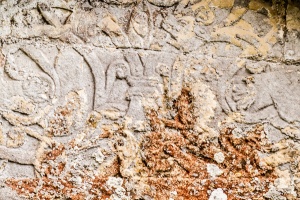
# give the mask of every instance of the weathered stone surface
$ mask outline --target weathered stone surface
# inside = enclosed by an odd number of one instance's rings
[[[300,3],[294,0],[93,0],[18,1],[14,0],[1,0],[0,6],[0,199],[70,199],[74,200],[93,199],[198,199],[209,200],[262,199],[278,199],[283,200],[300,199],[300,43]]]

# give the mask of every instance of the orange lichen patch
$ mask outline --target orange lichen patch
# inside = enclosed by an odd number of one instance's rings
[[[146,181],[156,190],[150,194],[149,194],[152,198],[162,200],[169,200],[170,198],[177,199],[201,200],[207,200],[208,196],[207,189],[209,185],[209,180],[201,180],[197,178],[150,178]],[[173,197],[173,193],[175,192],[174,196]]]
[[[238,138],[233,137],[232,129],[226,128],[222,131],[219,140],[220,148],[225,156],[224,162],[220,166],[224,172],[221,176],[224,180],[221,185],[226,186],[227,190],[230,192],[229,199],[237,199],[244,197],[255,199],[260,199],[268,190],[271,183],[277,178],[273,168],[263,163],[258,154],[260,152],[267,151],[262,147],[261,142],[262,142],[261,135],[263,132],[263,126],[258,125],[251,130],[247,132],[246,136]]]
[[[105,172],[100,175],[96,175],[93,169],[74,167],[81,164],[77,163],[71,164],[67,161],[75,158],[78,153],[75,149],[79,149],[72,139],[70,142],[64,145],[57,145],[53,144],[51,149],[45,152],[43,157],[41,157],[41,168],[39,169],[41,178],[29,179],[10,179],[6,180],[6,184],[18,193],[18,194],[31,199],[41,199],[46,200],[59,199],[82,200],[87,199],[88,196],[95,200],[108,198],[113,192],[108,189],[105,185],[108,177],[117,176],[120,172],[120,165],[116,158],[105,170]]]
[[[66,163],[59,163],[58,166],[58,170],[60,174],[64,169],[66,164]]]
[[[128,183],[137,178],[134,186],[141,188],[142,194],[159,200],[170,199],[200,199],[207,200],[211,192],[220,187],[227,196],[228,200],[245,199],[261,199],[276,178],[274,170],[260,159],[259,154],[268,150],[263,146],[264,140],[264,130],[262,125],[253,126],[246,131],[238,131],[234,128],[228,128],[224,123],[219,135],[208,139],[203,139],[202,133],[194,130],[196,119],[194,112],[194,98],[188,89],[183,89],[181,95],[172,102],[173,107],[169,109],[173,112],[172,117],[164,117],[164,111],[151,111],[148,115],[151,131],[146,133],[140,145],[141,155],[141,162],[135,162],[141,173],[140,177],[129,177],[125,179]],[[110,178],[121,177],[126,164],[125,159],[131,157],[123,151],[121,155],[122,148],[115,147],[116,155],[103,165],[98,164],[106,161],[102,157],[98,158],[96,167],[89,169],[90,166],[80,165],[81,160],[76,158],[82,156],[80,146],[74,139],[64,145],[53,145],[51,150],[46,151],[41,161],[41,178],[20,180],[10,179],[6,181],[7,185],[25,197],[36,199],[56,199],[54,198],[77,200],[89,198],[94,200],[112,198],[112,195],[116,195],[114,186],[110,187],[107,183]],[[124,146],[127,141],[119,139],[128,137],[124,129],[120,128],[113,132],[108,129],[103,129],[102,134],[96,138],[111,138],[116,146]],[[133,197],[140,198],[133,187],[126,188],[126,184],[118,182],[116,187],[120,186],[125,191]],[[218,160],[217,154],[221,155]],[[75,160],[76,162],[69,164]]]
[[[44,177],[40,179],[25,179],[21,180],[11,179],[6,181],[6,184],[14,190],[19,194],[25,196],[31,196],[31,198],[36,199],[53,200],[51,199],[60,198],[64,199],[66,198],[72,200],[82,200],[86,199],[87,195],[90,194],[95,196],[92,200],[104,199],[109,198],[113,192],[108,189],[105,185],[107,178],[105,177],[96,177],[92,179],[85,179],[85,181],[89,181],[92,183],[91,187],[87,190],[81,188],[82,192],[77,192],[74,194],[73,190],[78,190],[79,188],[69,181],[59,179],[57,180],[53,180],[47,177]],[[43,183],[40,185],[38,184]]]
[[[201,174],[206,175],[205,169],[206,169],[205,163],[194,155],[185,153],[181,151],[180,147],[185,148],[189,142],[186,139],[175,134],[163,133],[165,134],[155,132],[150,134],[146,136],[147,143],[144,144],[143,149],[144,147],[145,162],[147,163],[147,167],[150,169],[149,176],[159,174],[163,176],[161,172],[170,172],[167,174],[171,174],[174,169],[174,165],[179,165],[183,170],[181,175],[186,176],[190,174],[198,173],[197,177]],[[173,157],[173,160],[168,159]]]
[[[86,199],[84,194],[83,193],[79,193],[79,194],[72,195],[70,198],[70,199],[75,200],[85,200]]]
[[[148,177],[153,177],[149,179],[148,184],[156,189],[155,197],[168,197],[171,190],[175,190],[179,197],[186,199],[208,199],[207,194],[211,191],[217,188],[222,188],[227,195],[228,199],[241,199],[245,198],[260,199],[268,190],[269,184],[273,182],[276,177],[273,168],[263,163],[259,156],[259,152],[266,152],[261,144],[263,139],[262,136],[264,132],[262,125],[257,125],[239,137],[234,136],[234,129],[225,127],[222,129],[218,138],[211,140],[204,140],[200,137],[201,133],[195,133],[193,129],[196,120],[193,111],[193,98],[188,89],[183,89],[181,94],[173,104],[173,110],[177,113],[173,119],[167,119],[160,117],[160,113],[155,111],[150,112],[148,116],[152,132],[146,133],[144,143],[142,143],[143,159],[145,166],[148,170]],[[222,172],[212,177],[208,170],[208,165],[214,166]],[[197,188],[191,186],[193,181],[202,181],[203,184]],[[224,156],[224,160],[217,162],[214,157],[218,153]],[[191,187],[201,195],[195,196],[190,194]]]
[[[22,194],[22,191],[26,190],[27,191],[30,193],[34,193],[35,189],[38,185],[38,183],[37,181],[33,181],[30,179],[23,179],[21,180],[11,179],[6,181],[6,184],[14,190],[18,192],[20,194]]]
[[[191,129],[194,125],[195,121],[195,117],[193,115],[193,105],[192,103],[193,97],[190,92],[189,89],[185,88],[186,89],[183,89],[180,96],[173,103],[173,108],[177,113],[173,120],[162,119],[162,120],[166,127],[174,128],[178,129],[183,130]]]
[[[30,179],[20,180],[10,179],[6,181],[6,184],[17,192],[18,194],[27,196],[28,195],[33,196],[33,199],[42,199],[49,200],[60,197],[62,193],[71,193],[72,186],[73,185],[62,180],[56,180],[56,182],[54,185],[54,181],[49,178],[45,177],[41,178],[43,179]],[[57,186],[61,184],[65,188],[61,189]],[[37,191],[37,187],[41,187],[41,189]],[[38,184],[42,182],[42,186]]]
[[[69,135],[71,134],[70,129],[74,122],[74,120],[75,116],[80,109],[79,97],[77,93],[73,92],[72,92],[68,94],[68,99],[65,105],[57,108],[56,109],[53,116],[50,118],[49,123],[49,127],[47,127],[46,131],[49,136],[64,136]]]
[[[106,187],[105,188],[105,184],[107,180],[107,178],[100,177],[96,177],[93,181],[92,184],[92,188],[89,193],[94,195],[98,197],[96,197],[92,200],[96,200],[99,199],[99,193],[100,191],[101,195],[101,198],[104,199],[109,198],[113,192],[111,191]]]
[[[260,159],[258,155],[258,151],[266,151],[262,148],[261,144],[261,139],[260,137],[263,132],[262,126],[257,126],[255,129],[247,133],[245,137],[238,138],[234,138],[232,133],[232,129],[224,129],[221,134],[219,140],[222,149],[226,157],[224,164],[227,171],[224,173],[243,173],[242,177],[248,177],[262,175],[266,177],[272,172],[272,167],[265,165],[261,167]]]
[[[66,163],[61,162],[57,162],[57,167],[55,168],[49,164],[49,161],[55,161],[64,154],[65,150],[63,145],[57,146],[53,145],[51,150],[47,151],[41,161],[42,165],[43,166],[41,170],[43,177],[39,179],[38,178],[34,179],[27,179],[23,180],[9,179],[6,182],[7,185],[16,191],[19,195],[30,196],[34,199],[40,199],[51,200],[55,198],[59,198],[63,196],[70,197],[72,196],[72,191],[75,187],[72,182],[65,177],[63,178],[59,178],[59,175],[64,171]],[[77,198],[78,196],[73,199],[84,199],[82,198]]]
[[[43,159],[48,160],[55,160],[58,156],[62,155],[62,154],[65,149],[63,145],[62,144],[60,145],[57,147],[56,148],[54,144],[53,149],[45,154],[45,158]]]
[[[69,129],[70,123],[68,119],[69,118],[71,117],[71,112],[69,109],[65,108],[60,108],[54,115],[54,117],[50,120],[48,130],[47,128],[48,135],[53,136],[58,136],[69,135],[70,133]]]
[[[146,181],[153,188],[153,192],[150,192],[148,195],[155,199],[160,200],[166,200],[171,198],[176,199],[202,200],[209,200],[209,193],[217,188],[222,188],[227,195],[227,200],[250,199],[257,200],[262,199],[263,195],[262,195],[265,190],[261,190],[261,183],[242,178],[233,180],[227,180],[227,178],[218,178],[214,180],[208,179],[201,179],[193,177],[189,178],[184,178],[179,177],[175,178],[150,178]],[[176,194],[176,196],[172,196],[172,192]],[[240,192],[232,193],[235,191],[239,191]]]
[[[90,183],[90,187],[88,190],[84,188],[79,184],[75,184],[72,178],[73,178],[70,171],[66,171],[66,163],[58,163],[57,168],[53,168],[48,161],[54,158],[52,156],[49,160],[47,156],[46,156],[42,163],[43,167],[42,170],[43,174],[42,178],[30,179],[8,179],[5,183],[19,194],[29,198],[36,199],[41,199],[50,200],[58,198],[76,200],[85,200],[89,194],[96,196],[92,199],[104,199],[110,196],[113,193],[105,187],[105,183],[108,177],[101,177],[97,176],[93,177],[81,175],[77,177],[81,178],[81,183]],[[107,176],[116,175],[119,171],[119,167],[112,167],[107,170],[111,172],[106,174]],[[57,159],[58,158],[61,154],[57,155]],[[114,165],[118,165],[117,161]],[[52,152],[56,150],[50,151]],[[46,153],[49,154],[50,152]]]
[[[120,172],[120,164],[118,159],[116,158],[109,167],[105,168],[105,171],[102,176],[106,177],[113,176],[117,176]]]
[[[188,89],[183,89],[181,94],[178,99],[173,102],[173,108],[177,113],[173,119],[160,119],[157,113],[153,111],[149,114],[150,125],[153,131],[153,132],[146,134],[146,142],[143,147],[145,155],[147,166],[150,170],[150,174],[154,174],[167,171],[172,174],[172,169],[176,169],[173,166],[178,164],[184,170],[182,175],[194,174],[206,176],[205,167],[205,163],[195,155],[186,153],[180,149],[189,147],[191,142],[186,138],[181,135],[187,135],[186,132],[193,128],[194,123],[195,119],[193,117],[193,107],[192,102],[193,98]],[[179,131],[179,133],[175,132],[170,132],[166,131],[165,127],[174,129]],[[169,160],[170,157],[174,158],[174,160]]]

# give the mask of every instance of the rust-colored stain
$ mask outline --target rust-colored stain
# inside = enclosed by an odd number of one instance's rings
[[[193,103],[193,97],[188,88],[182,90],[181,94],[173,103],[172,109],[176,112],[173,118],[167,118],[160,117],[160,111],[151,111],[148,116],[151,129],[144,137],[141,147],[143,158],[142,167],[144,174],[141,180],[153,189],[144,192],[153,198],[162,200],[171,198],[170,191],[176,191],[176,195],[175,199],[208,199],[210,191],[218,188],[222,188],[229,200],[249,198],[254,199],[261,199],[264,193],[268,191],[268,187],[276,178],[273,168],[262,164],[258,153],[266,151],[261,144],[262,140],[261,135],[264,131],[263,126],[259,125],[249,131],[242,137],[237,137],[233,135],[234,128],[224,127],[220,132],[219,137],[209,140],[202,140],[199,133],[194,132],[195,121]],[[79,175],[81,182],[90,182],[90,187],[86,193],[82,193],[82,187],[71,181],[72,172],[66,170],[66,163],[59,160],[66,154],[66,148],[76,149],[78,147],[73,140],[66,147],[62,145],[57,146],[53,145],[52,149],[46,152],[42,160],[42,178],[20,180],[14,179],[7,180],[6,184],[20,194],[27,196],[33,196],[33,199],[43,199],[66,198],[77,200],[85,199],[87,194],[98,196],[95,200],[108,198],[114,193],[104,185],[110,176],[120,176],[120,169],[121,161],[116,159],[109,168],[106,168],[105,175],[92,177]],[[215,177],[211,177],[207,169],[207,164],[213,164],[223,171]],[[215,153],[221,153],[225,156],[223,162],[217,162],[214,158]],[[107,130],[103,130],[103,134],[99,138],[106,138],[112,136],[111,132]],[[51,167],[51,162],[57,163],[57,168]],[[122,135],[122,128],[117,132]],[[78,192],[74,194],[73,190]]]
[[[53,149],[45,153],[45,156],[42,161],[42,169],[41,178],[29,179],[8,179],[6,182],[7,185],[19,193],[17,194],[23,195],[32,199],[36,199],[51,200],[59,198],[75,200],[82,200],[86,199],[86,193],[80,192],[75,192],[73,191],[80,190],[86,191],[79,185],[77,185],[72,182],[72,176],[70,171],[66,171],[66,163],[59,161],[65,152],[65,148],[61,145],[57,147],[53,146]],[[117,162],[114,162],[112,166],[106,172],[107,177],[102,177],[96,176],[92,178],[84,175],[85,174],[79,175],[83,182],[88,182],[92,185],[87,191],[88,194],[93,194],[98,196],[100,198],[93,198],[93,200],[104,199],[112,194],[112,192],[104,186],[108,176],[113,176],[117,174],[119,168]],[[58,164],[56,169],[52,167],[49,161],[53,161]]]
[[[232,128],[225,128],[220,131],[219,139],[209,141],[202,141],[200,136],[193,132],[194,121],[193,108],[193,98],[188,89],[183,89],[181,94],[173,104],[173,108],[177,113],[173,119],[168,119],[160,118],[158,113],[153,111],[148,115],[152,131],[147,134],[143,147],[145,157],[144,161],[149,173],[149,178],[148,183],[157,189],[154,195],[156,199],[168,199],[171,190],[177,191],[177,198],[190,199],[208,199],[208,190],[212,191],[213,189],[222,188],[230,200],[247,198],[256,199],[261,199],[268,190],[268,185],[276,179],[273,168],[266,165],[262,166],[258,153],[265,151],[261,145],[261,135],[263,132],[263,126],[258,125],[252,130],[246,133],[246,137],[236,138],[234,137]],[[214,164],[220,168],[224,173],[214,178],[209,177],[206,166],[208,164]],[[225,158],[223,162],[219,163],[214,160],[214,154],[222,152]]]

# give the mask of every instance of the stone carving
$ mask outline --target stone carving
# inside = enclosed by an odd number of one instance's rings
[[[109,14],[102,19],[101,23],[101,27],[104,32],[109,36],[114,44],[118,47],[130,47],[146,49],[149,48],[152,38],[153,21],[152,12],[148,4],[142,2],[137,5],[130,13],[130,18],[124,28],[118,23],[118,19],[113,15]]]
[[[155,5],[160,6],[172,6],[177,3],[181,1],[179,0],[169,0],[165,1],[159,0],[149,0],[149,2]]]
[[[231,78],[224,95],[227,105],[223,105],[226,111],[229,107],[232,112],[241,112],[244,116],[245,122],[252,123],[260,122],[267,119],[278,118],[289,123],[293,123],[297,122],[299,118],[298,113],[297,99],[298,97],[298,68],[295,66],[286,66],[270,64],[262,61],[263,62],[248,62],[241,68],[236,71]],[[288,107],[293,109],[289,111]]]
[[[138,1],[134,0],[111,0],[113,1],[109,0],[104,0],[104,2],[112,4],[119,4],[123,5],[135,3]]]
[[[77,1],[73,0],[39,1],[0,1],[0,199],[210,199],[300,199],[299,144],[300,135],[299,84],[299,6],[296,1],[232,0],[101,0]]]
[[[95,97],[94,109],[98,111],[103,111],[108,118],[115,119],[125,116],[131,118],[132,121],[138,124],[143,122],[145,118],[143,111],[143,101],[150,98],[159,103],[159,96],[162,92],[158,85],[163,81],[160,78],[160,74],[165,75],[171,72],[165,70],[170,70],[171,58],[166,64],[162,64],[167,56],[175,57],[172,55],[168,54],[157,56],[156,53],[151,52],[147,55],[141,55],[139,52],[127,51],[111,58],[115,60],[105,66],[101,65],[102,60],[97,55],[96,51],[82,50],[78,49],[78,51],[83,56],[90,67],[93,73],[95,81]],[[150,64],[147,63],[148,59],[154,58],[155,57],[158,59]],[[138,129],[144,129],[142,128],[135,127]]]
[[[13,18],[14,23],[13,32],[16,36],[21,38],[34,37],[41,37],[46,36],[53,39],[58,39],[64,42],[76,43],[80,43],[89,41],[89,38],[94,36],[96,34],[96,30],[91,31],[90,27],[96,25],[90,21],[83,21],[82,18],[83,14],[86,15],[86,13],[80,11],[74,12],[70,7],[72,6],[63,4],[61,5],[57,5],[50,3],[44,2],[46,3],[37,3],[35,8],[33,6],[31,11],[25,14],[30,18],[26,22],[22,21],[22,16],[24,13],[20,12],[16,14]],[[96,20],[94,13],[90,12],[88,15]]]

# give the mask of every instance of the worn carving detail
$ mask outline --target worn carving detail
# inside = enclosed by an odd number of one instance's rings
[[[300,67],[300,4],[294,0],[139,0],[90,0],[22,1],[0,1],[0,199],[70,199],[74,200],[119,199],[198,199],[202,200],[269,199],[291,200],[300,198],[300,169],[299,165],[300,139]]]

